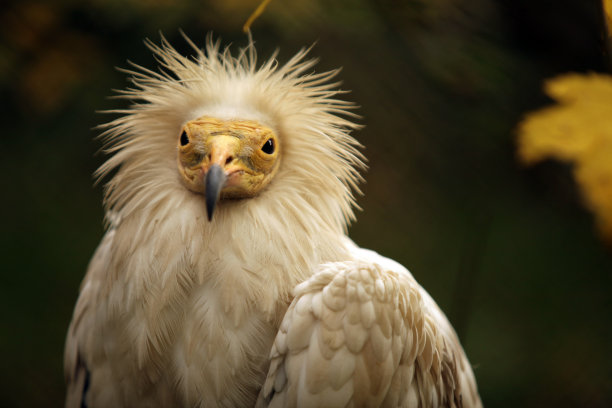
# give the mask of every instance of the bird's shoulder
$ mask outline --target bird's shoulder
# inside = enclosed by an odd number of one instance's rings
[[[259,406],[347,406],[352,403],[356,406],[461,406],[463,401],[469,401],[463,406],[478,406],[470,403],[473,395],[462,396],[475,383],[467,360],[453,330],[443,314],[406,268],[396,262],[365,249],[355,248],[349,261],[322,264],[311,278],[296,287],[295,297],[284,318],[271,351],[271,365],[258,402]],[[465,381],[461,378],[465,370],[469,371]]]

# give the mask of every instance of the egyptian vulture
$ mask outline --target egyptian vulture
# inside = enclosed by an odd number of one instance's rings
[[[204,51],[193,45],[195,59],[182,56],[163,39],[160,46],[147,43],[163,68],[153,71],[137,66],[130,73],[133,86],[121,94],[134,103],[106,126],[105,136],[110,158],[97,170],[98,177],[111,176],[105,190],[107,230],[89,265],[68,332],[65,349],[66,407],[393,407],[481,407],[472,369],[448,320],[406,268],[371,251],[357,247],[347,236],[347,224],[354,219],[355,196],[364,159],[350,132],[358,126],[350,120],[352,104],[338,98],[337,83],[330,82],[337,72],[311,73],[315,61],[306,59],[307,50],[302,50],[281,67],[273,57],[259,66],[252,41],[235,56],[209,39]]]

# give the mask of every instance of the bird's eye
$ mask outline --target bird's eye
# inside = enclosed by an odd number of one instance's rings
[[[273,139],[268,139],[264,144],[261,149],[264,153],[269,154],[270,154],[274,153],[275,148],[275,144]]]
[[[185,130],[183,130],[180,136],[180,142],[181,146],[186,146],[189,142],[189,138]]]

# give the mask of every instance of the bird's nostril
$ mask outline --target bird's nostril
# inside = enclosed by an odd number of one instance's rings
[[[226,165],[232,162],[233,161],[233,157],[231,156],[230,156],[226,159],[225,163]]]

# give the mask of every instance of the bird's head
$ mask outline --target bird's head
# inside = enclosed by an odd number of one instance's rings
[[[274,57],[258,65],[252,41],[234,57],[228,49],[220,50],[218,42],[209,41],[204,51],[194,46],[195,58],[183,57],[163,39],[161,46],[148,43],[162,65],[162,71],[156,72],[136,66],[135,71],[129,71],[134,87],[121,92],[124,97],[137,102],[128,109],[115,111],[124,114],[108,124],[106,134],[108,151],[114,154],[97,172],[101,176],[116,171],[107,185],[106,207],[124,218],[134,215],[145,225],[148,220],[183,216],[186,223],[198,220],[206,212],[210,221],[198,228],[231,230],[228,223],[237,226],[250,224],[271,236],[280,235],[287,225],[300,226],[306,243],[308,234],[318,234],[321,229],[341,233],[353,217],[354,193],[361,178],[359,170],[365,167],[358,143],[349,133],[358,125],[350,121],[352,104],[336,97],[342,92],[332,80],[337,72],[308,73],[317,61],[304,59],[309,50],[302,50],[282,66]]]
[[[178,168],[185,184],[191,191],[205,194],[208,217],[210,221],[219,198],[247,198],[256,196],[271,181],[279,167],[279,141],[274,131],[269,127],[253,120],[221,120],[204,116],[188,122],[184,125],[178,137]]]

